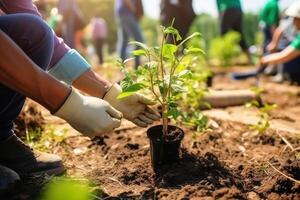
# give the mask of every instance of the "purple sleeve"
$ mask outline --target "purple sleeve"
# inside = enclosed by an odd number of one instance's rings
[[[40,17],[42,17],[40,13],[38,11],[36,7],[32,2],[32,0],[2,0],[1,3],[2,3],[2,7],[1,7],[6,14],[19,13],[28,13],[36,15]],[[62,39],[56,36],[54,32],[53,31],[54,37],[54,52],[51,60],[50,67],[50,68],[54,66],[70,49],[63,41]]]

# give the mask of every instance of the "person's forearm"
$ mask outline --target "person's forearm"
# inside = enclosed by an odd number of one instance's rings
[[[73,83],[73,86],[82,91],[92,96],[96,97],[103,98],[107,91],[111,88],[112,84],[108,81],[103,78],[94,72],[90,69],[88,70],[77,78]]]
[[[70,88],[63,84],[58,81],[51,76],[46,73],[33,63],[19,47],[4,33],[0,30],[0,83],[34,100],[42,105],[52,112],[59,108],[66,98],[70,92]]]
[[[279,64],[287,62],[299,56],[300,55],[300,51],[297,50],[292,47],[287,47],[286,49],[280,52],[271,54],[263,57],[261,60],[261,64],[265,65],[266,64]]]
[[[275,30],[271,43],[272,43],[277,47],[280,40],[283,34],[283,30],[279,27]]]
[[[277,27],[274,25],[272,25],[270,29],[272,34],[273,36]]]

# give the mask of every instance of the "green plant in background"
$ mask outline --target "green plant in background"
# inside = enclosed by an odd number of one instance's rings
[[[209,52],[210,56],[211,57],[217,59],[220,63],[221,66],[228,66],[232,64],[234,59],[241,55],[241,49],[239,45],[239,44],[241,37],[239,33],[235,32],[229,32],[224,35],[225,36],[219,37],[218,37],[212,40]]]
[[[163,133],[165,136],[168,132],[168,119],[178,120],[180,118],[184,121],[195,124],[201,125],[205,124],[205,118],[198,115],[193,116],[189,115],[191,111],[187,109],[185,113],[183,108],[189,108],[189,106],[182,105],[189,102],[187,101],[182,101],[190,96],[193,92],[193,98],[197,97],[198,101],[200,100],[202,88],[197,86],[204,82],[204,74],[198,73],[193,73],[191,67],[196,58],[204,54],[203,50],[189,45],[184,48],[184,44],[191,39],[196,37],[200,37],[200,33],[195,33],[183,40],[177,30],[172,27],[162,27],[162,37],[160,46],[150,47],[142,43],[136,42],[130,42],[140,48],[132,52],[134,56],[142,56],[146,57],[147,61],[135,71],[131,72],[127,70],[125,65],[127,61],[120,64],[125,77],[121,84],[123,91],[117,98],[124,98],[133,94],[139,91],[143,91],[152,95],[155,100],[160,104],[162,112],[162,117]],[[172,44],[167,42],[170,38],[173,42]],[[194,84],[198,81],[198,85]],[[198,95],[195,93],[197,89]]]
[[[26,135],[25,142],[31,147],[38,150],[43,151],[49,152],[52,148],[54,146],[61,142],[65,139],[67,131],[69,131],[67,129],[63,129],[59,131],[57,130],[52,126],[46,126],[45,129],[45,131],[41,131],[40,129],[30,130],[26,131]]]
[[[218,19],[211,15],[206,13],[202,13],[198,15],[191,26],[190,31],[191,33],[195,32],[199,32],[204,33],[206,34],[203,34],[201,39],[199,42],[199,39],[192,39],[193,45],[198,45],[207,52],[209,51],[209,47],[212,40],[217,37],[219,36],[219,32],[218,28],[219,26]]]
[[[50,182],[46,185],[42,194],[41,200],[92,200],[96,198],[94,197],[101,197],[101,191],[96,191],[94,187],[92,187],[89,181],[84,179],[79,179],[64,177],[57,177],[59,178],[55,178]]]
[[[208,120],[207,116],[203,115],[203,114],[199,108],[201,107],[203,103],[201,100],[208,91],[206,83],[207,78],[212,75],[211,71],[203,65],[203,61],[201,57],[190,55],[192,56],[188,56],[188,60],[190,61],[188,69],[191,71],[193,78],[185,80],[185,86],[188,92],[182,93],[181,104],[181,109],[185,112],[182,112],[182,120],[184,124],[189,126],[194,127],[197,132],[202,132],[207,129]]]
[[[256,43],[256,34],[260,32],[258,24],[259,24],[259,17],[256,13],[246,12],[243,16],[243,22],[244,26],[243,27],[243,31],[246,42],[249,46],[257,44]],[[258,45],[260,45],[259,43]]]
[[[147,40],[147,44],[151,46],[157,45],[158,41],[158,33],[159,21],[148,17],[146,16],[144,16],[140,22],[142,31],[143,31],[143,35],[145,39],[146,42]]]

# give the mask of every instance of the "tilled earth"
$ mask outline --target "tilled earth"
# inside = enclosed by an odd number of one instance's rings
[[[290,179],[300,180],[300,134],[269,129],[265,134],[258,134],[246,125],[237,122],[223,121],[216,119],[211,119],[210,130],[193,138],[194,131],[183,126],[185,135],[182,146],[181,160],[171,165],[164,166],[157,174],[153,173],[150,162],[149,145],[145,129],[138,128],[128,122],[124,122],[121,128],[109,135],[100,137],[93,141],[76,134],[66,138],[50,151],[57,153],[63,157],[69,175],[88,178],[104,192],[101,198],[106,199],[201,199],[209,200],[218,199],[247,199],[251,200],[266,199],[274,200],[287,199],[300,200],[300,184]],[[299,108],[300,103],[298,93],[285,92],[285,85],[279,85],[284,91],[271,91],[265,92],[263,99],[269,103],[278,103],[277,111],[285,114],[290,121],[288,112],[282,112],[291,107]],[[25,184],[19,186],[8,199],[33,199],[38,198],[41,188],[49,177],[40,177],[23,180]],[[215,87],[220,88],[235,85],[223,77],[219,77]],[[250,81],[243,84],[244,88],[254,83]],[[272,114],[273,119],[278,117],[278,112]],[[289,141],[289,147],[284,140]],[[276,87],[274,86],[265,85],[271,88]],[[276,169],[285,175],[280,174]],[[32,180],[37,180],[36,184]]]

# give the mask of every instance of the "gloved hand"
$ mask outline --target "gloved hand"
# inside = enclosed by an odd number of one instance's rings
[[[156,111],[149,107],[149,105],[153,105],[156,103],[140,94],[135,94],[131,96],[120,99],[117,99],[117,97],[122,91],[121,87],[117,84],[114,84],[106,94],[103,99],[108,102],[115,108],[123,113],[124,117],[125,118],[130,121],[131,121],[137,125],[142,127],[146,127],[150,124],[152,124],[154,120],[155,121],[160,119],[160,114]]]
[[[65,102],[54,115],[59,117],[65,120],[75,129],[83,134],[92,138],[100,135],[103,133],[107,133],[112,131],[116,128],[120,126],[122,115],[119,111],[115,110],[110,104],[103,100],[95,97],[84,96],[72,89],[71,93],[67,98]]]

